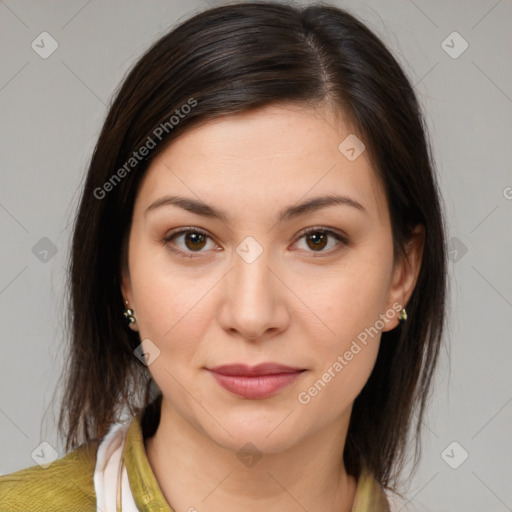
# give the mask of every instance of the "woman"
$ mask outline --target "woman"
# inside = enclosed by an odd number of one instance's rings
[[[162,37],[137,63],[123,83],[109,111],[92,158],[75,224],[70,265],[71,344],[59,425],[69,453],[46,467],[35,466],[0,478],[1,510],[119,510],[168,511],[291,510],[389,511],[385,489],[395,489],[404,458],[407,433],[420,428],[443,333],[446,279],[444,226],[435,175],[421,112],[411,85],[394,58],[376,36],[347,12],[323,5],[304,7],[254,2],[220,7],[198,14]]]

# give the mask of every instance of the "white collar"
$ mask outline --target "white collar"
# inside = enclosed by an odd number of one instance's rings
[[[98,447],[96,463],[94,474],[94,484],[96,496],[97,512],[132,512],[138,512],[130,487],[126,467],[123,463],[122,456],[127,434],[131,422],[120,422],[112,425]]]

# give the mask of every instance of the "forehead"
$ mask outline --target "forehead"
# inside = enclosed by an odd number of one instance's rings
[[[269,106],[256,110],[209,120],[188,130],[176,139],[153,160],[140,185],[136,202],[144,208],[165,194],[187,195],[216,205],[225,210],[230,206],[249,212],[252,204],[256,211],[263,206],[277,209],[308,197],[332,193],[347,195],[364,204],[370,214],[379,217],[387,214],[387,205],[380,182],[365,150],[354,160],[349,160],[339,146],[349,137],[354,137],[349,123],[329,110],[290,104]]]

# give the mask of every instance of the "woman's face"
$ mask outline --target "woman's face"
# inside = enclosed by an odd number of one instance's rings
[[[256,111],[211,121],[182,135],[155,158],[143,179],[135,203],[128,250],[129,272],[123,274],[123,293],[134,313],[152,376],[163,393],[164,404],[219,445],[236,451],[249,442],[263,452],[278,452],[331,426],[347,426],[352,404],[371,373],[378,351],[381,333],[398,325],[398,312],[412,291],[414,277],[406,265],[393,266],[392,234],[386,198],[364,150],[355,160],[361,147],[354,144],[349,128],[328,112],[290,105],[269,107]],[[251,367],[263,363],[277,363],[300,371],[269,377],[222,377],[211,370],[222,365],[243,364]],[[343,200],[314,204],[309,208],[300,206],[316,199],[338,196]]]

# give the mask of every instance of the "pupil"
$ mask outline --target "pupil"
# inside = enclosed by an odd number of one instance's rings
[[[191,241],[191,245],[187,243],[187,247],[190,249],[198,249],[202,248],[202,246],[201,242],[205,242],[204,241],[205,236],[199,233],[190,233],[186,235],[186,240],[187,242]]]
[[[315,233],[310,235],[309,234],[308,240],[313,240],[313,244],[314,244],[312,248],[321,248],[325,247],[326,243],[326,238],[325,234],[321,233]],[[319,241],[321,245],[318,244]]]

